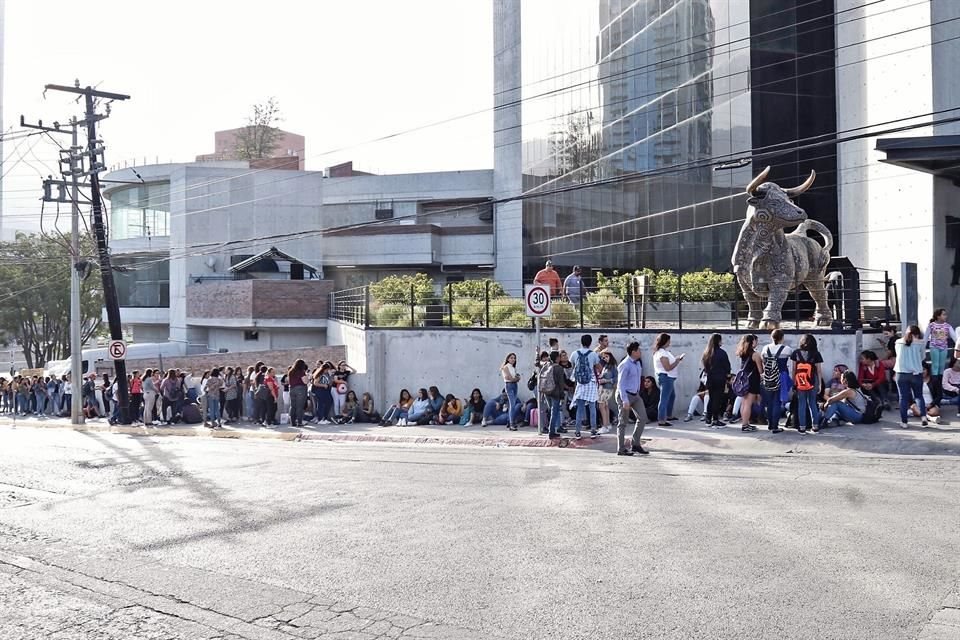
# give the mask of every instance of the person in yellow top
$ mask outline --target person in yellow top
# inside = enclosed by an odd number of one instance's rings
[[[464,407],[463,402],[452,394],[446,394],[445,401],[440,413],[439,420],[439,424],[458,424],[463,414]]]
[[[559,275],[554,268],[552,261],[547,260],[545,264],[545,268],[540,270],[536,275],[534,279],[534,284],[538,284],[550,287],[551,296],[556,297],[560,295],[562,287],[562,282]]]

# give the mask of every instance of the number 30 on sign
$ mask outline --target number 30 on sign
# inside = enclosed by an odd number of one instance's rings
[[[529,317],[549,317],[551,314],[551,300],[549,286],[535,284],[525,286],[525,303],[526,315]]]

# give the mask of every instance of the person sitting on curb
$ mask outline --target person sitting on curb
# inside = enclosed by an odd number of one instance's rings
[[[860,389],[856,374],[848,370],[842,373],[841,377],[843,389],[829,397],[823,405],[823,415],[819,423],[813,426],[813,431],[817,432],[824,427],[835,427],[840,425],[841,420],[855,424],[861,423],[868,399]]]
[[[386,426],[395,424],[398,426],[404,426],[410,409],[413,403],[411,395],[407,389],[402,389],[400,393],[398,402],[390,407],[384,415],[379,426]]]
[[[957,405],[957,414],[960,419],[960,358],[955,358],[950,367],[945,370],[942,377],[942,394],[941,405],[953,404]]]
[[[486,402],[481,392],[478,388],[474,388],[465,404],[463,414],[459,422],[461,426],[467,426],[471,425],[482,424]]]
[[[505,389],[503,389],[497,399],[488,401],[484,409],[482,426],[496,425],[505,426],[509,424],[509,400]]]
[[[444,403],[439,415],[439,424],[447,425],[458,424],[463,414],[463,402],[455,397],[453,394],[447,394],[445,398]]]
[[[429,420],[431,409],[431,404],[427,389],[420,388],[416,399],[414,400],[406,419],[401,426],[409,426],[419,424],[421,420],[425,420],[422,424],[427,424]]]

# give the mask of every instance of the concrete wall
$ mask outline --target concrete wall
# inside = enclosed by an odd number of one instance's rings
[[[328,338],[330,344],[343,344],[347,353],[347,361],[360,372],[350,380],[358,392],[370,391],[381,408],[386,402],[394,402],[402,387],[411,390],[436,384],[443,393],[453,393],[459,397],[466,397],[474,387],[480,388],[485,397],[496,395],[502,387],[498,370],[508,353],[516,352],[519,359],[519,371],[523,378],[521,397],[528,398],[532,395],[524,386],[532,371],[532,360],[536,351],[536,334],[528,331],[464,330],[366,330],[330,320]],[[687,353],[687,359],[681,368],[677,386],[678,396],[676,413],[684,412],[690,397],[697,387],[700,368],[699,360],[711,333],[672,333],[672,351],[676,354]],[[836,364],[854,365],[865,339],[858,333],[817,332],[816,336],[824,359],[825,375]],[[609,333],[611,347],[618,360],[624,358],[626,344],[638,339],[643,350],[644,375],[653,375],[652,346],[658,332]],[[540,346],[546,346],[548,337],[558,337],[562,348],[570,352],[578,348],[582,331],[543,331]],[[734,363],[736,344],[742,334],[723,334],[724,346]],[[796,346],[801,333],[788,331],[786,343]],[[765,336],[761,336],[761,345],[770,340]],[[872,339],[867,338],[868,347],[874,347]],[[592,334],[596,341],[599,332]]]

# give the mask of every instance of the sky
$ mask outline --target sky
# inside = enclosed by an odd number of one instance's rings
[[[357,169],[382,173],[492,168],[492,0],[191,0],[171,0],[149,3],[114,0],[80,3],[63,0],[5,0],[3,130],[19,129],[19,119],[66,122],[83,107],[65,94],[43,93],[43,84],[92,84],[103,90],[131,95],[131,100],[114,103],[111,117],[100,125],[108,165],[192,161],[197,154],[212,152],[214,131],[243,125],[253,106],[275,96],[284,118],[279,127],[306,136],[306,169],[315,171],[351,159]],[[57,150],[52,141],[40,136],[4,145],[3,183],[5,227],[31,228],[38,223],[40,178],[56,171]],[[438,126],[427,126],[476,111],[481,113]],[[382,142],[369,141],[419,128]]]

